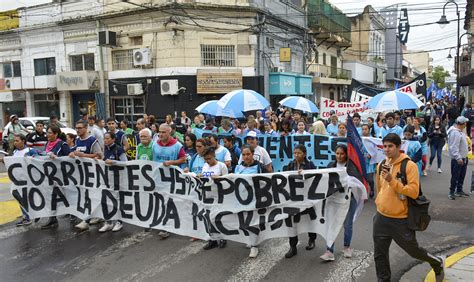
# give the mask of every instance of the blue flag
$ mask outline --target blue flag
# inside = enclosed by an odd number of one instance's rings
[[[435,94],[436,92],[438,89],[438,88],[435,82],[433,81],[431,81],[431,85],[430,86],[427,90],[426,96],[428,100],[430,99],[434,91]]]

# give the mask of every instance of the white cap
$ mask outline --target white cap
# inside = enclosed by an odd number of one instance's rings
[[[463,116],[459,116],[456,120],[456,123],[459,124],[464,124],[468,122],[470,120],[468,119],[467,118]]]
[[[246,137],[251,137],[256,138],[257,137],[257,133],[254,131],[250,131],[248,132]]]

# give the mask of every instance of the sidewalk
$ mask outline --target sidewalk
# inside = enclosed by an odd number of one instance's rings
[[[474,281],[474,246],[471,246],[454,254],[450,256],[446,259],[446,266],[445,281]],[[435,282],[435,275],[432,269],[427,275],[424,282]]]
[[[6,173],[0,173],[0,225],[13,221],[21,215],[21,211],[19,207],[18,203],[12,196],[10,192],[10,181]]]

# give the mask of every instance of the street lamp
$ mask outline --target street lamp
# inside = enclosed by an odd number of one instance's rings
[[[443,9],[443,13],[440,19],[437,23],[439,24],[441,28],[444,28],[448,23],[449,25],[450,21],[448,21],[445,13],[445,9],[448,4],[453,4],[456,6],[457,22],[457,40],[456,57],[458,61],[456,68],[456,94],[459,98],[460,92],[459,78],[460,66],[459,60],[460,44],[461,40],[460,35],[460,14],[458,4],[453,0],[449,0],[444,4]],[[448,58],[448,59],[452,58],[450,54],[449,53]],[[463,106],[462,104],[461,107]]]
[[[449,53],[447,57],[448,61],[449,61],[453,58],[451,54],[451,50],[455,48],[456,47],[452,47],[449,49]]]

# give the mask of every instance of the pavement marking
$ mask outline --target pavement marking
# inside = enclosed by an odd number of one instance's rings
[[[448,257],[445,264],[446,268],[450,267],[460,260],[467,256],[474,253],[474,245],[470,247],[462,250]],[[427,275],[425,279],[425,282],[432,282],[436,281],[434,272],[432,269]]]
[[[21,210],[17,201],[15,200],[9,200],[11,201],[0,202],[0,225],[3,224],[13,221],[18,217],[21,215]]]
[[[231,277],[229,277],[227,281],[254,281],[263,279],[279,261],[283,259],[285,254],[288,250],[288,238],[271,239],[259,247],[259,255],[255,258],[248,258],[242,262]]]
[[[352,258],[346,258],[341,254],[340,256],[336,256],[336,264],[328,263],[328,266],[331,265],[331,271],[327,277],[323,281],[333,282],[342,281],[356,281],[358,276],[359,278],[371,264],[373,257],[374,253],[370,251],[357,250],[353,250]]]
[[[114,280],[116,281],[139,281],[150,280],[154,277],[161,272],[174,265],[179,263],[188,257],[196,254],[203,250],[204,242],[194,242],[182,248],[177,250],[172,254],[161,256],[153,265],[149,265],[138,272],[137,273],[133,273],[124,277],[120,277]]]
[[[10,179],[8,178],[10,177],[0,177],[0,184],[7,184],[11,183]]]
[[[96,262],[100,261],[103,258],[109,256],[114,253],[121,250],[142,242],[147,239],[152,237],[152,232],[139,232],[132,235],[119,240],[115,243],[106,249],[93,256],[78,256],[74,259],[68,262],[61,266],[61,270],[65,270],[68,266],[73,265],[73,270],[79,270],[84,267],[88,265],[92,265]]]

